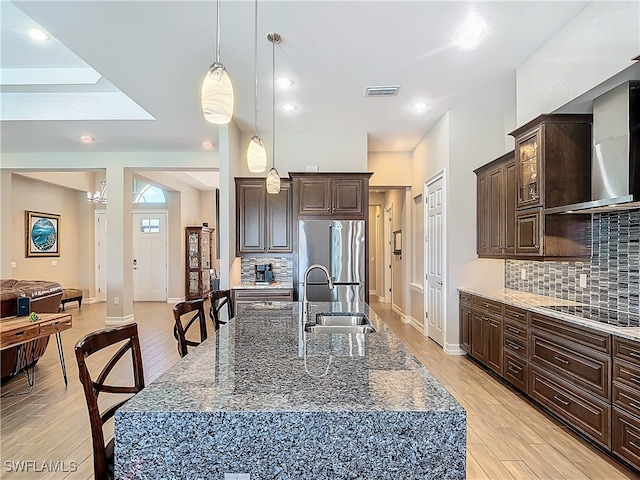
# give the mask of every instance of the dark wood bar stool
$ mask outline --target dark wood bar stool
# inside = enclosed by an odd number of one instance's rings
[[[75,346],[75,352],[79,370],[80,380],[83,386],[89,413],[92,437],[94,464],[94,480],[105,480],[114,478],[114,438],[105,443],[103,425],[114,416],[116,410],[144,388],[144,376],[137,324],[133,324],[99,330],[88,334],[77,342]],[[105,383],[110,373],[128,351],[130,351],[133,369],[133,386],[111,385]],[[89,371],[86,361],[88,357],[100,350],[124,342],[118,350],[106,364],[98,376],[94,380]],[[98,403],[98,395],[102,392],[109,394],[125,394],[127,398],[106,409],[101,414]]]
[[[212,290],[209,294],[211,305],[209,314],[214,324],[216,332],[218,330],[221,324],[225,324],[228,322],[220,320],[220,312],[224,305],[227,305],[228,318],[229,320],[234,317],[233,304],[231,298],[231,290]]]
[[[206,319],[204,311],[204,299],[197,299],[188,301],[180,302],[174,305],[173,310],[175,323],[174,330],[174,336],[178,342],[178,350],[181,357],[187,356],[189,346],[197,346],[202,342],[207,339],[207,332]],[[200,341],[192,340],[187,338],[189,329],[198,324],[199,330]]]

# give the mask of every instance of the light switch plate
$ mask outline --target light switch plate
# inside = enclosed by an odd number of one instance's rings
[[[17,268],[17,263],[15,262],[11,262],[11,268]]]
[[[579,279],[579,285],[581,288],[585,288],[587,285],[587,275],[585,274],[580,274]]]
[[[51,266],[57,266],[58,264],[59,263],[55,260],[51,260]]]

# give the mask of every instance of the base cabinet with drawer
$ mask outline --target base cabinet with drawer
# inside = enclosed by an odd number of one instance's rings
[[[254,289],[250,288],[244,289],[233,289],[234,314],[237,315],[245,308],[249,305],[256,302],[289,302],[293,301],[293,289],[289,288],[264,288]]]
[[[606,332],[554,318],[467,292],[460,292],[459,312],[460,316],[461,348],[475,359],[497,373],[505,380],[556,417],[627,465],[640,471],[640,342],[610,334]],[[489,348],[493,345],[493,329],[486,327],[492,323],[500,323],[501,371],[496,367],[498,355]]]
[[[616,456],[640,469],[640,344],[614,336],[613,341],[613,374],[612,405],[613,409],[612,416],[612,452]]]

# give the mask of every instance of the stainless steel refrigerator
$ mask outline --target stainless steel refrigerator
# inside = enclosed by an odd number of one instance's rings
[[[321,270],[315,269],[309,273],[307,292],[309,301],[356,302],[365,302],[365,222],[361,220],[300,220],[298,227],[299,238],[298,257],[298,298],[302,299],[304,288],[304,275],[306,270],[310,265],[319,264],[326,266],[331,274],[334,288],[330,291],[325,273]]]

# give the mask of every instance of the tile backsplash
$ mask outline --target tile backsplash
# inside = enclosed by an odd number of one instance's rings
[[[505,277],[505,287],[523,291],[640,314],[640,210],[598,214],[593,214],[592,231],[592,256],[589,262],[549,262],[514,260],[506,260]],[[587,282],[586,287],[582,288],[579,281],[581,274],[586,275]],[[526,272],[523,279],[522,270]]]
[[[250,257],[246,256],[241,258],[241,282],[251,282],[255,281],[255,264],[267,264],[271,263],[273,267],[273,271],[274,281],[281,282],[293,282],[293,262],[292,257],[288,256],[272,257]]]

